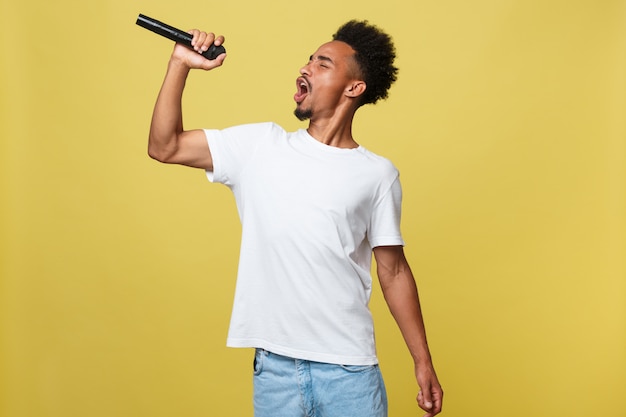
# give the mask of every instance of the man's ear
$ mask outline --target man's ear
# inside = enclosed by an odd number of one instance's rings
[[[358,97],[364,93],[366,89],[366,83],[363,81],[359,80],[355,80],[346,88],[345,92],[348,97],[350,97],[354,98]]]

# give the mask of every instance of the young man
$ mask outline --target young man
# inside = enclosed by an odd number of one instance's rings
[[[227,343],[231,347],[255,347],[254,399],[255,417],[382,417],[387,415],[387,398],[376,355],[372,320],[368,306],[372,285],[370,271],[372,251],[377,262],[377,273],[384,296],[414,359],[416,377],[420,390],[416,401],[432,417],[441,411],[443,395],[429,352],[416,285],[404,253],[400,227],[401,189],[396,168],[387,160],[360,147],[351,134],[352,121],[358,107],[386,98],[388,89],[396,79],[395,50],[390,37],[367,22],[350,21],[340,28],[331,41],[320,46],[301,70],[296,82],[296,117],[309,121],[308,128],[289,133],[273,123],[249,124],[221,130],[183,130],[181,100],[186,78],[191,69],[212,70],[224,64],[225,54],[208,61],[198,53],[225,42],[223,36],[192,30],[195,51],[176,45],[154,111],[149,138],[149,155],[160,162],[181,164],[205,170],[210,181],[226,184],[234,193],[242,225],[241,252],[234,305]]]

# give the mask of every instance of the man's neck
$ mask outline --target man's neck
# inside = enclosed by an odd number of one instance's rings
[[[309,123],[308,132],[313,138],[327,145],[342,148],[355,148],[359,146],[352,136],[352,124],[354,113],[349,113],[342,116],[336,114],[332,117],[326,118],[312,118]]]

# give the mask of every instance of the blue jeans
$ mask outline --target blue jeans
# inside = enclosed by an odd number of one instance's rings
[[[255,353],[254,370],[254,417],[387,417],[387,396],[379,365],[354,366],[329,364],[296,359],[277,355],[258,348]]]

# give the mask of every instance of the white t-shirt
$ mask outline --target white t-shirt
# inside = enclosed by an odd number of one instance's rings
[[[363,148],[345,149],[329,146],[317,141],[303,129],[289,133],[273,122],[238,126],[222,130],[205,130],[214,165],[214,172],[207,171],[209,181],[226,184],[234,194],[242,226],[242,236],[238,275],[227,345],[231,347],[256,347],[290,357],[321,362],[351,365],[367,365],[377,363],[373,324],[368,305],[372,289],[371,256],[373,246],[404,245],[400,231],[401,189],[396,168],[387,160]]]

